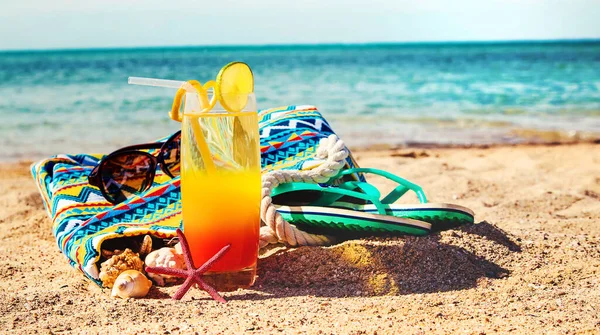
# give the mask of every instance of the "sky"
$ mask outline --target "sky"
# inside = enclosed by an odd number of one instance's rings
[[[0,50],[6,50],[157,46],[259,44],[342,43],[509,40],[600,38],[600,0],[292,0],[212,0],[104,0],[100,1],[42,0],[0,0]]]

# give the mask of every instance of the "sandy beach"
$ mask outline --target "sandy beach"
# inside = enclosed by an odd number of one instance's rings
[[[420,184],[432,202],[454,203],[469,207],[476,213],[475,224],[423,237],[367,238],[347,241],[330,247],[281,248],[272,250],[259,260],[257,282],[253,288],[224,294],[229,304],[214,303],[204,291],[192,290],[181,302],[169,299],[177,287],[153,287],[148,297],[137,300],[111,299],[109,290],[99,288],[70,266],[57,247],[39,194],[29,172],[29,162],[0,165],[0,322],[0,334],[227,334],[231,333],[278,334],[368,334],[429,333],[488,334],[492,333],[543,334],[589,334],[600,331],[600,144],[579,144],[499,146],[488,148],[448,148],[355,150],[354,154],[360,166],[385,169]],[[373,178],[373,183],[385,189],[391,185]]]

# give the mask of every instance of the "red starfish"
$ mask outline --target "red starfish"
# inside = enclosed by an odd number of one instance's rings
[[[186,278],[185,282],[184,282],[171,299],[179,300],[184,296],[195,282],[215,300],[226,304],[226,300],[211,286],[202,280],[201,276],[219,259],[230,249],[231,245],[229,244],[224,247],[201,266],[197,268],[194,265],[192,257],[190,252],[188,243],[183,233],[179,228],[176,232],[179,238],[184,256],[185,262],[187,266],[187,270],[164,267],[145,267],[146,272],[169,275]]]

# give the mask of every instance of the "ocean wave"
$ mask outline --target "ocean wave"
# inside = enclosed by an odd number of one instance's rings
[[[127,76],[136,76],[183,80],[194,78],[203,81],[214,79],[220,67],[233,60],[246,61],[254,71],[259,107],[264,108],[294,104],[315,104],[340,135],[358,143],[379,139],[386,141],[426,140],[436,142],[460,141],[475,143],[516,140],[512,129],[536,129],[550,131],[600,132],[600,42],[587,43],[505,44],[350,45],[261,47],[127,49],[6,53],[0,54],[0,141],[21,137],[24,151],[51,153],[64,150],[75,151],[106,149],[164,135],[178,126],[166,116],[176,90],[127,85]],[[18,150],[13,144],[0,147],[0,155],[9,156]]]

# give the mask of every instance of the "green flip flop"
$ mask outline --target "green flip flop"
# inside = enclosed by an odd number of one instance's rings
[[[274,189],[271,194],[277,210],[287,221],[303,228],[313,228],[320,231],[329,231],[384,232],[423,235],[429,233],[430,229],[435,231],[447,229],[463,224],[474,222],[474,213],[469,209],[459,205],[449,204],[429,203],[421,187],[411,182],[385,171],[369,168],[355,168],[342,171],[330,180],[336,180],[346,175],[359,173],[380,175],[399,184],[398,186],[382,198],[379,190],[370,183],[359,181],[348,181],[336,186],[325,186],[300,182],[283,184]],[[414,191],[419,200],[420,204],[402,205],[393,203],[409,191]],[[422,224],[429,223],[429,228]]]

